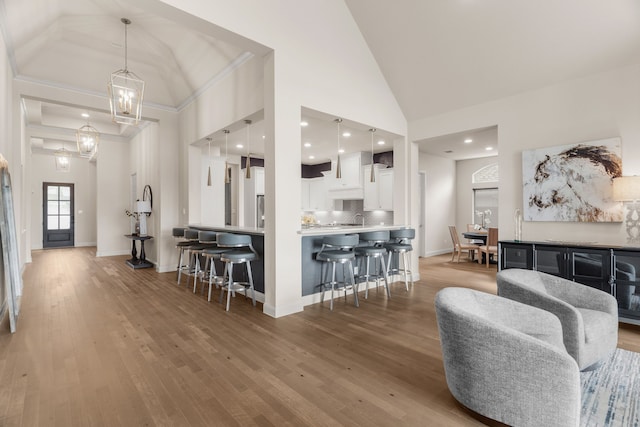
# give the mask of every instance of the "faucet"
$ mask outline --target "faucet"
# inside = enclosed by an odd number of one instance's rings
[[[365,224],[365,219],[363,214],[358,212],[354,215],[352,222],[353,223],[355,224],[356,220],[356,219],[359,215],[361,218],[361,225],[364,226]]]

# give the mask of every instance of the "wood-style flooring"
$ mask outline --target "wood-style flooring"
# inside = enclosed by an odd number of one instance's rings
[[[421,280],[407,294],[401,281],[393,285],[390,301],[382,290],[371,292],[367,301],[361,291],[360,309],[353,306],[352,300],[337,299],[332,313],[327,302],[306,308],[303,312],[275,320],[263,314],[261,304],[254,308],[242,295],[233,299],[230,312],[184,285],[176,286],[175,273],[158,274],[151,269],[134,270],[124,264],[127,257],[95,258],[95,247],[36,251],[24,274],[24,293],[17,333],[9,334],[6,317],[0,331],[0,426],[441,426],[478,426],[489,422],[461,407],[451,396],[445,382],[433,303],[436,292],[445,286],[465,286],[495,293],[495,268],[466,261],[450,263],[450,255],[420,259]],[[620,332],[620,347],[640,352],[640,329],[622,325]]]

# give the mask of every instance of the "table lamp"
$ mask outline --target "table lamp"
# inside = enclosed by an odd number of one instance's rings
[[[148,200],[144,200],[142,201],[137,201],[137,211],[139,215],[140,228],[139,235],[142,236],[147,236],[147,217],[151,212],[151,202]]]

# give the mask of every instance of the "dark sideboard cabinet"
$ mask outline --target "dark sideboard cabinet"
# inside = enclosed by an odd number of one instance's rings
[[[640,248],[633,248],[563,242],[499,241],[499,269],[519,268],[536,270],[562,277],[612,294],[618,300],[619,314],[619,321],[640,325],[640,266]]]

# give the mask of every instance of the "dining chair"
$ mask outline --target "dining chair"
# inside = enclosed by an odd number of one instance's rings
[[[449,226],[449,229],[453,244],[452,261],[454,260],[456,253],[458,257],[457,262],[460,262],[460,258],[462,251],[468,251],[470,260],[473,260],[473,255],[478,253],[478,245],[473,244],[461,243],[455,226]]]
[[[490,261],[490,256],[494,254],[497,256],[498,252],[498,228],[489,228],[488,233],[486,244],[478,247],[479,254],[478,258],[478,263],[482,263],[482,258],[480,254],[485,254],[486,266],[488,269]]]

